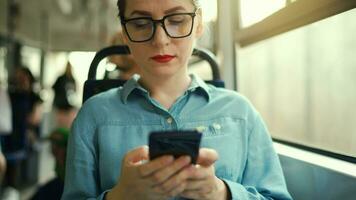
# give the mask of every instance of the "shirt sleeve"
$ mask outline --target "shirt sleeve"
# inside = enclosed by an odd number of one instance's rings
[[[95,137],[95,121],[92,114],[83,108],[79,113],[73,124],[67,147],[66,170],[64,190],[61,200],[68,200],[78,199],[85,200],[99,200],[103,199],[106,192],[100,192],[100,180],[98,170],[97,155]]]
[[[273,199],[288,200],[292,199],[287,189],[279,159],[273,147],[273,143],[265,125],[260,116],[261,115],[256,114],[253,121],[254,121],[250,130],[248,142],[248,154],[246,167],[245,167],[241,183],[223,179],[231,193],[232,200],[252,200]]]

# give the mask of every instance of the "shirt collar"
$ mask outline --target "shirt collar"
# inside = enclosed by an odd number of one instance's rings
[[[191,74],[190,76],[192,81],[191,82],[190,86],[189,86],[187,91],[192,92],[197,92],[195,93],[200,94],[206,97],[208,101],[212,98],[209,97],[211,96],[210,91],[210,89],[208,85],[198,76],[194,74]]]
[[[122,101],[126,104],[129,96],[131,94],[136,90],[139,90],[147,94],[147,90],[142,87],[138,82],[140,78],[140,75],[136,74],[132,76],[132,78],[127,81],[123,86],[121,97]],[[210,89],[209,87],[201,78],[194,74],[190,74],[191,79],[191,83],[187,90],[189,92],[200,94],[206,97],[209,102],[210,98]]]

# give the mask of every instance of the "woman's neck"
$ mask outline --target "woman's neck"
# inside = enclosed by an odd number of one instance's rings
[[[188,73],[185,73],[181,75],[176,75],[169,77],[161,77],[163,78],[155,77],[150,77],[142,75],[140,81],[140,82],[143,86],[145,88],[149,91],[151,98],[152,98],[159,102],[162,106],[168,110],[181,95],[186,91],[189,86],[191,82],[191,79]]]

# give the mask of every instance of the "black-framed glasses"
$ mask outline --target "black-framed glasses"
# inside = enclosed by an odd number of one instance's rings
[[[167,15],[163,17],[163,18],[159,20],[155,20],[150,17],[141,17],[129,19],[122,19],[121,21],[128,36],[131,42],[145,42],[150,40],[153,38],[157,28],[157,24],[161,25],[167,35],[172,38],[181,38],[188,37],[192,32],[194,21],[196,15],[196,11],[192,13],[179,13]]]

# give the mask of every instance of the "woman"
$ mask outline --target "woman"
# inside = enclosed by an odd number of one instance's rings
[[[278,158],[273,149],[270,137],[259,115],[245,99],[235,92],[217,88],[206,84],[198,77],[188,75],[187,66],[195,41],[203,34],[202,13],[197,0],[118,0],[119,13],[124,31],[124,39],[137,63],[141,68],[141,77],[135,76],[122,87],[98,95],[88,100],[82,108],[74,123],[69,143],[64,194],[61,199],[159,199],[180,198],[216,200],[223,199],[290,199],[285,184]],[[190,157],[184,156],[174,160],[172,156],[164,156],[149,161],[147,143],[148,135],[152,130],[199,129],[203,136],[197,165],[190,165]]]

